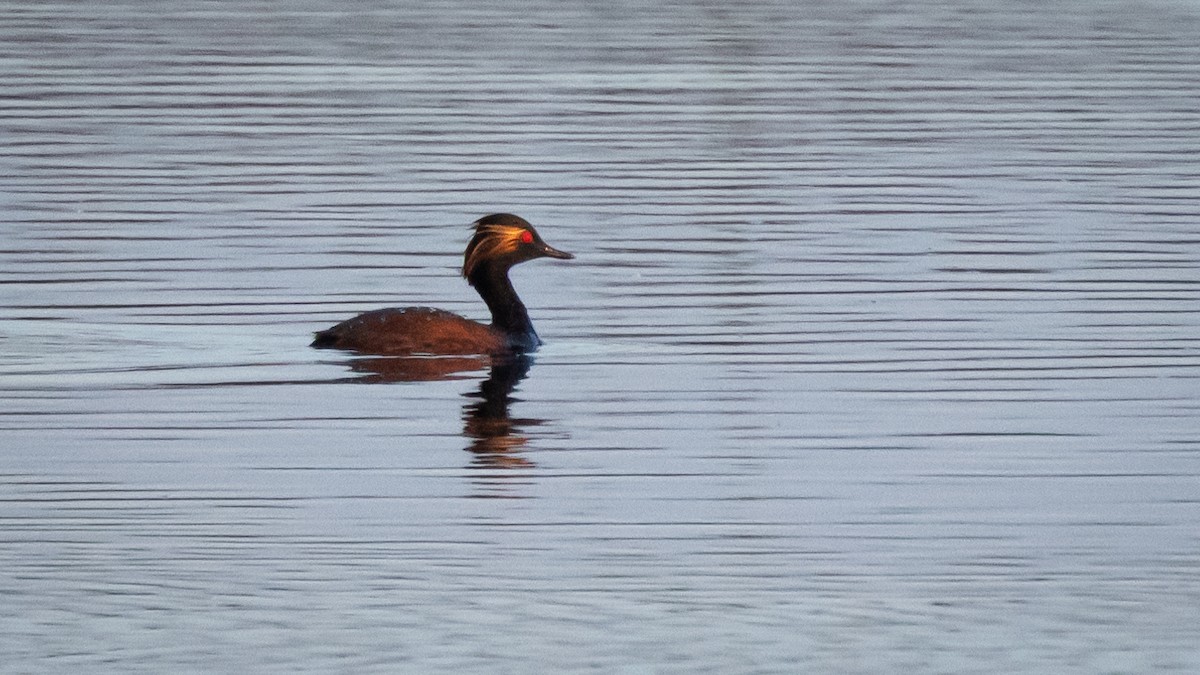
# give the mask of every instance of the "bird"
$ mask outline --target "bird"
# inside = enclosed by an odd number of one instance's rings
[[[339,349],[370,355],[395,356],[434,355],[482,355],[497,356],[530,353],[543,344],[533,327],[527,309],[515,291],[508,275],[510,269],[520,263],[543,257],[570,260],[574,255],[549,246],[527,220],[509,213],[497,213],[482,217],[473,223],[473,234],[465,250],[461,274],[483,299],[491,313],[491,323],[486,325],[444,310],[427,307],[388,308],[366,312],[316,333],[311,347]]]

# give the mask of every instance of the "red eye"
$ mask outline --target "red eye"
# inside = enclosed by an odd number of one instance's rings
[[[531,232],[527,230],[521,232],[519,236],[520,241],[525,244],[529,244],[532,243],[534,238]]]

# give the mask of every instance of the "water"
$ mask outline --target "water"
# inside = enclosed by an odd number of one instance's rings
[[[286,5],[7,2],[0,28],[0,661],[8,672],[310,671],[601,672],[1193,672],[1200,667],[1200,426],[1200,45],[1200,12],[1189,2],[942,3],[535,4],[512,11],[429,3],[304,1]],[[493,211],[519,212],[577,260],[530,262],[513,275],[547,345],[531,361],[492,369],[486,362],[439,363],[423,376],[308,348],[310,333],[367,308],[424,303],[483,319],[483,306],[456,273],[470,220]]]

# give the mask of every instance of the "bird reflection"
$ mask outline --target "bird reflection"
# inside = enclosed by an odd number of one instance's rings
[[[467,373],[484,369],[493,363],[493,359],[485,355],[437,357],[377,357],[356,359],[350,362],[350,369],[359,374],[355,381],[365,383],[417,382],[460,379],[468,377]]]
[[[422,358],[416,357],[394,357],[358,359],[351,362],[351,369],[360,374],[357,382],[370,383],[411,382],[469,378],[471,373],[488,368],[489,374],[474,391],[464,395],[472,400],[463,407],[463,436],[468,442],[466,450],[474,455],[470,467],[481,469],[516,469],[531,468],[536,465],[520,453],[530,441],[526,429],[544,424],[544,420],[532,418],[512,418],[509,411],[510,405],[517,400],[512,395],[518,383],[525,378],[533,362],[532,357],[524,354],[507,355]]]
[[[517,385],[526,376],[532,363],[532,357],[522,354],[494,360],[488,378],[480,383],[478,390],[466,395],[476,400],[463,407],[464,436],[470,441],[466,449],[475,455],[474,466],[484,468],[526,468],[534,466],[532,462],[519,453],[529,443],[529,438],[524,432],[526,428],[543,424],[545,420],[526,418],[511,418],[509,410],[510,404],[517,400],[511,396]]]

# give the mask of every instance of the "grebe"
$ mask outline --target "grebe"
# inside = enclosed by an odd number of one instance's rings
[[[492,214],[479,219],[473,224],[474,234],[465,250],[462,274],[481,296],[491,312],[492,324],[485,325],[446,311],[425,307],[393,308],[370,311],[316,333],[312,347],[341,349],[376,355],[408,355],[419,354],[452,355],[481,354],[495,355],[531,352],[542,344],[532,325],[526,308],[517,295],[508,277],[509,269],[519,263],[542,257],[572,259],[574,255],[549,247],[526,220],[511,214]]]

